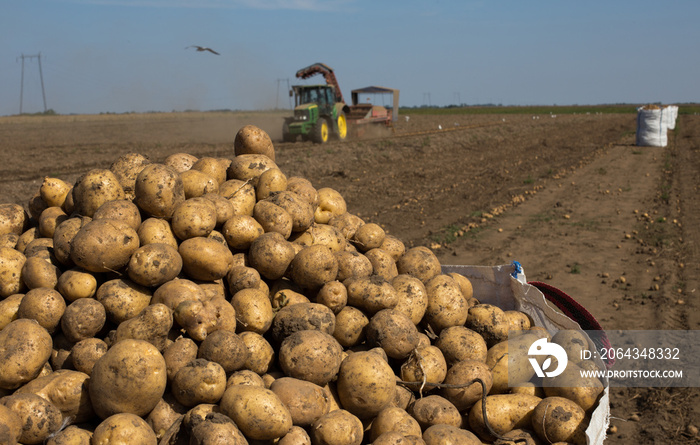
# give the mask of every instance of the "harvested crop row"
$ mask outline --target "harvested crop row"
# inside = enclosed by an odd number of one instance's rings
[[[273,145],[263,130],[247,125],[236,135],[234,159],[200,158],[178,153],[157,164],[138,154],[123,155],[108,168],[89,171],[72,185],[47,177],[27,209],[11,204],[0,205],[0,421],[0,442],[25,444],[98,443],[228,443],[329,444],[475,444],[528,435],[552,442],[584,443],[588,419],[603,388],[601,383],[573,381],[574,366],[551,385],[535,385],[526,346],[543,337],[569,348],[588,340],[571,335],[551,336],[522,313],[480,303],[467,277],[443,273],[437,257],[427,247],[406,248],[399,239],[348,211],[342,195],[330,188],[316,189],[307,178],[287,177],[276,165]]]

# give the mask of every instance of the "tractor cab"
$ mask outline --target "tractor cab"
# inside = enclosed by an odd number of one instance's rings
[[[329,85],[295,85],[290,91],[290,95],[294,97],[294,117],[286,119],[283,131],[283,137],[285,141],[294,141],[298,135],[305,139],[310,139],[316,142],[322,143],[327,141],[332,134],[341,140],[345,138],[347,132],[343,110],[345,104],[336,102],[336,92],[334,87]]]

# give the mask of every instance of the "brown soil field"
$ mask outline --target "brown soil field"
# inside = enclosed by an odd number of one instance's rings
[[[333,187],[345,197],[349,211],[378,224],[410,246],[423,245],[433,248],[443,264],[497,265],[520,261],[529,280],[544,281],[568,293],[590,311],[605,329],[699,330],[700,217],[700,116],[681,114],[665,148],[635,146],[636,116],[632,114],[496,115],[402,115],[393,129],[364,139],[315,145],[308,143],[280,143],[282,113],[227,113],[223,112],[131,115],[0,117],[0,202],[25,204],[37,192],[44,176],[55,176],[71,182],[91,168],[108,168],[118,156],[132,152],[145,154],[158,163],[171,153],[185,152],[198,156],[233,157],[233,140],[238,129],[247,124],[259,125],[274,137],[278,164],[286,174],[306,177],[317,187]],[[700,391],[696,388],[611,388],[611,429],[606,444],[699,443],[690,426],[700,427]]]

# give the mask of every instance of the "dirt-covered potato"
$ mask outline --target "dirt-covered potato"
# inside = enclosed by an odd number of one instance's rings
[[[377,224],[373,223],[366,223],[357,228],[352,239],[353,242],[359,251],[366,252],[372,249],[380,248],[386,236],[386,234],[383,228]]]
[[[449,367],[443,382],[448,385],[453,385],[454,387],[446,387],[441,389],[441,395],[451,402],[460,412],[470,408],[476,401],[481,399],[483,394],[483,389],[481,383],[475,382],[470,385],[469,384],[477,379],[482,380],[486,388],[486,394],[490,391],[493,381],[490,371],[484,362],[473,360],[463,360],[455,363]]]
[[[288,376],[312,382],[320,386],[324,386],[335,377],[341,364],[342,356],[342,348],[335,338],[329,334],[316,330],[301,330],[290,335],[283,340],[278,350],[278,362],[283,372]]]
[[[323,245],[312,245],[301,249],[290,263],[289,271],[289,275],[292,280],[302,288],[312,291],[317,291],[326,283],[336,279],[338,270],[338,263],[336,258],[331,249]]]
[[[45,445],[90,445],[93,433],[91,430],[82,428],[75,425],[70,425],[65,428],[52,435],[45,443]]]
[[[20,236],[14,233],[7,233],[0,236],[0,247],[5,247],[13,249],[16,248],[17,244],[19,240]]]
[[[0,404],[8,408],[12,411],[19,417],[22,427],[22,431],[19,439],[19,443],[28,445],[41,444],[61,428],[63,417],[60,410],[50,402],[41,396],[31,393],[16,393],[0,399]]]
[[[407,274],[415,276],[425,284],[432,278],[441,273],[441,266],[439,261],[435,254],[428,248],[424,246],[418,246],[408,249],[406,252],[397,262],[397,267],[399,274]]]
[[[292,418],[292,423],[299,426],[306,427],[311,425],[322,416],[328,413],[330,409],[330,401],[326,393],[322,387],[307,381],[289,377],[284,377],[276,379],[271,385],[269,389],[277,395],[289,411]]]
[[[422,319],[428,306],[428,296],[424,283],[417,278],[411,275],[405,274],[395,276],[390,282],[398,295],[398,302],[394,308],[396,310],[403,313],[409,317],[414,324],[418,325]]]
[[[22,270],[26,259],[25,255],[14,249],[6,247],[0,247],[0,297],[4,298],[17,293],[23,290],[25,286],[22,276]]]
[[[249,353],[248,358],[245,363],[244,367],[260,375],[265,374],[272,365],[275,360],[275,351],[268,341],[261,335],[251,331],[243,331],[239,335],[246,345]]]
[[[360,310],[353,306],[345,306],[336,316],[335,329],[333,335],[336,340],[344,347],[349,348],[357,345],[363,342],[365,338],[365,329],[369,322],[369,318]]]
[[[262,335],[270,328],[275,315],[273,312],[271,302],[267,294],[258,289],[251,288],[247,289],[242,289],[232,296],[231,303],[236,313],[237,319],[237,329],[240,331],[252,331]]]
[[[466,360],[475,360],[485,362],[486,360],[488,348],[485,341],[482,336],[468,328],[461,326],[453,326],[442,330],[435,344],[443,353],[448,364],[451,365],[459,361]]]
[[[25,294],[13,294],[0,301],[0,331],[6,327],[9,323],[17,319],[17,313],[22,300]]]
[[[67,306],[60,321],[61,331],[66,338],[72,343],[76,343],[94,337],[102,329],[106,322],[106,312],[104,306],[94,299],[90,298],[83,298],[74,301]]]
[[[251,244],[248,253],[248,259],[250,266],[258,270],[261,276],[271,280],[275,280],[284,276],[296,253],[292,244],[288,241],[280,234],[276,232],[268,232],[257,237]]]
[[[194,197],[186,200],[178,204],[173,211],[170,222],[173,233],[179,240],[186,240],[195,237],[206,237],[216,227],[217,219],[216,207],[212,201],[201,197]]]
[[[547,397],[562,397],[571,400],[577,404],[589,414],[595,407],[601,394],[604,389],[603,385],[597,377],[582,377],[581,368],[574,363],[569,363],[563,373],[553,377],[545,377],[542,382],[544,392]]]
[[[419,338],[417,329],[409,317],[401,312],[391,309],[383,309],[372,316],[366,328],[366,334],[367,342],[370,347],[380,346],[389,357],[396,359],[405,359],[418,345]]]
[[[448,273],[448,275],[454,279],[459,285],[465,298],[469,300],[473,298],[473,288],[471,282],[468,278],[461,274],[457,273]]]
[[[95,429],[91,441],[91,445],[153,445],[157,444],[157,438],[155,433],[145,420],[132,413],[125,412],[121,413],[116,413],[104,419]]]
[[[170,155],[166,157],[163,163],[177,172],[181,173],[190,169],[196,163],[198,159],[196,156],[186,153],[176,153]]]
[[[326,224],[313,224],[308,229],[303,232],[297,233],[293,233],[290,238],[291,241],[302,246],[309,246],[318,244],[327,246],[329,248],[335,253],[342,252],[347,250],[347,241],[339,231],[333,227]]]
[[[292,418],[290,412],[274,392],[265,388],[248,385],[233,385],[226,389],[220,403],[221,412],[231,418],[247,438],[255,440],[270,440],[279,438],[285,435],[292,426]]]
[[[142,222],[141,215],[138,207],[133,202],[126,200],[115,200],[106,202],[99,207],[95,212],[92,218],[95,219],[115,219],[120,220],[128,224],[132,229],[137,230]]]
[[[245,250],[249,248],[253,241],[266,232],[261,224],[256,219],[251,216],[245,215],[234,215],[224,223],[221,230],[228,244],[232,249],[241,250]]]
[[[39,190],[39,194],[48,207],[61,207],[64,203],[68,194],[71,190],[72,186],[59,178],[45,177]]]
[[[167,393],[165,398],[161,399],[156,406],[148,415],[145,419],[147,423],[156,434],[156,436],[159,441],[163,440],[167,441],[169,437],[176,436],[179,431],[184,415],[187,411],[187,408],[180,404],[172,397]],[[176,428],[179,430],[175,431],[171,428]]]
[[[339,251],[335,253],[338,264],[338,269],[337,280],[343,282],[349,278],[358,277],[369,277],[373,271],[373,266],[370,260],[364,255],[355,251]]]
[[[154,345],[160,351],[164,350],[167,344],[167,337],[173,324],[173,313],[165,304],[156,303],[148,306],[136,316],[120,323],[113,338],[114,343],[128,339],[144,340]]]
[[[97,273],[119,271],[127,265],[131,256],[139,248],[139,241],[138,234],[125,223],[119,220],[107,219],[91,220],[76,233],[70,244],[70,258],[78,266],[86,270]]]
[[[237,323],[235,310],[230,302],[223,298],[214,296],[212,298],[201,300],[186,300],[177,305],[173,313],[174,318],[178,325],[184,329],[191,338],[197,341],[203,341],[210,333],[220,329],[224,329],[235,331]]]
[[[178,250],[183,262],[182,271],[191,279],[207,281],[215,281],[224,278],[233,265],[233,255],[228,247],[213,239],[198,236],[183,241],[180,245]]]
[[[132,255],[128,263],[127,272],[130,279],[137,284],[147,287],[156,287],[161,285],[176,278],[182,270],[183,264],[181,256],[176,248],[170,245],[162,243],[153,243],[139,247]]]
[[[256,204],[256,196],[255,189],[251,183],[247,181],[243,181],[235,179],[230,179],[219,186],[219,195],[220,195],[229,201],[233,208],[233,215],[245,215],[252,216],[255,204]]]
[[[227,169],[228,165],[224,165],[219,159],[212,157],[201,157],[191,166],[191,171],[199,171],[214,179],[217,185],[226,181],[227,177]]]
[[[47,400],[60,411],[64,419],[68,419],[69,423],[80,423],[91,420],[94,415],[93,409],[89,397],[88,388],[89,376],[82,372],[71,370],[61,369],[49,374],[35,379],[18,389],[14,394],[35,394]]]
[[[36,256],[40,257],[56,265],[56,259],[54,254],[53,243],[53,239],[49,238],[41,237],[42,238],[37,238],[32,241],[26,246],[24,251],[24,255],[28,258]]]
[[[288,211],[268,200],[256,202],[253,211],[253,216],[258,223],[262,226],[265,232],[279,232],[286,240],[290,237],[294,223],[292,216]]]
[[[192,339],[185,337],[179,337],[167,346],[162,354],[166,364],[167,374],[168,380],[171,381],[177,372],[188,363],[196,359],[198,354],[198,345]]]
[[[581,331],[571,330],[561,330],[552,335],[552,342],[556,343],[562,346],[566,352],[569,361],[581,366],[583,354],[582,350],[591,350],[596,347],[590,343],[585,333]]]
[[[398,303],[398,294],[392,285],[380,276],[371,276],[369,277],[352,277],[345,280],[344,283],[347,287],[348,299],[348,304],[364,310],[369,314],[373,314],[383,309],[390,309],[395,307]]]
[[[22,420],[19,415],[1,403],[0,404],[0,443],[9,444],[14,444],[18,442],[21,436],[23,429]]]
[[[528,429],[532,428],[532,415],[535,409],[542,399],[537,397],[520,394],[498,394],[486,396],[486,414],[488,421],[495,433],[502,435],[514,429],[521,428]],[[478,400],[469,411],[468,418],[468,422],[471,430],[475,432],[482,440],[491,441],[494,439],[485,426],[482,408],[482,401]]]
[[[283,191],[287,189],[287,176],[278,168],[270,168],[261,174],[258,180],[258,183],[256,187],[256,199],[259,201],[263,200],[269,197],[274,193]],[[304,201],[308,204],[311,205],[307,200]]]
[[[338,230],[347,240],[352,240],[358,228],[366,223],[366,222],[356,215],[346,212],[345,213],[333,216],[328,222],[327,224]]]
[[[347,211],[347,205],[342,195],[337,190],[327,187],[318,189],[318,205],[315,209],[314,214],[314,219],[316,223],[323,224],[327,223],[335,216],[341,215]]]
[[[275,160],[275,153],[273,144],[268,134],[263,130],[253,125],[245,125],[237,132],[234,141],[234,152],[236,156],[244,154],[254,154],[265,155],[273,161]]]
[[[243,181],[249,181],[253,186],[257,186],[258,180],[261,174],[265,171],[271,168],[278,168],[273,159],[261,154],[240,154],[233,158],[231,163],[227,171],[227,178]]]
[[[253,385],[263,387],[265,387],[265,383],[262,377],[257,373],[249,369],[241,369],[230,374],[227,380],[227,388],[232,385]]]
[[[297,426],[293,426],[286,435],[282,437],[277,443],[277,445],[312,445],[310,436],[304,428]]]
[[[450,444],[471,445],[481,445],[482,443],[477,436],[468,430],[445,424],[435,424],[424,430],[422,437],[425,445],[446,445]]]
[[[103,419],[118,413],[130,413],[140,416],[145,416],[153,409],[162,397],[165,391],[167,382],[167,371],[165,361],[158,349],[149,342],[142,340],[127,339],[116,343],[95,363],[90,379],[89,392],[91,401],[96,414]]]
[[[335,314],[339,313],[347,305],[347,289],[338,279],[333,281],[330,281],[324,284],[318,292],[316,296],[316,302],[329,308]]]
[[[438,395],[428,395],[417,400],[409,407],[408,411],[412,417],[416,420],[424,431],[432,425],[441,424],[450,425],[459,428],[462,426],[462,417],[457,408],[449,401],[443,397]]]
[[[64,265],[73,265],[71,258],[70,260],[71,244],[72,240],[81,228],[91,220],[89,217],[71,217],[58,225],[55,230],[53,235],[54,255],[59,262]]]
[[[287,190],[296,193],[306,200],[311,205],[314,210],[319,206],[319,197],[318,192],[309,180],[305,178],[297,176],[292,176],[287,178]]]
[[[190,445],[224,444],[233,445],[248,445],[247,439],[235,424],[233,420],[227,416],[218,412],[211,412],[193,425],[189,427],[190,433]],[[207,405],[199,405],[200,407]]]
[[[91,375],[95,362],[107,352],[108,346],[106,342],[98,338],[87,338],[76,343],[71,349],[70,353],[73,366],[76,370],[84,373],[88,375]]]
[[[134,189],[137,176],[143,169],[147,165],[151,163],[150,159],[145,155],[137,153],[128,153],[121,156],[111,164],[110,169],[117,178],[125,193],[125,197],[129,200],[132,200],[134,196]]]
[[[309,302],[290,305],[285,306],[277,312],[272,323],[271,331],[272,337],[275,341],[280,342],[295,332],[303,330],[318,330],[327,334],[332,335],[335,329],[336,317],[330,308],[321,304]]]
[[[292,223],[292,232],[302,232],[308,229],[314,223],[314,211],[311,205],[299,195],[290,191],[281,191],[276,193],[271,194],[266,200],[280,207],[288,212],[291,217]]]
[[[342,409],[338,409],[330,412],[320,418],[312,425],[310,434],[313,444],[342,445],[361,445],[364,435],[364,429],[362,421],[357,416],[346,410]]]
[[[401,366],[400,372],[401,378],[404,382],[414,382],[418,384],[410,387],[416,391],[423,382],[432,383],[442,383],[445,378],[447,371],[447,366],[444,357],[439,349],[432,345],[428,345],[415,348]],[[428,385],[427,390],[433,389]]]
[[[370,438],[374,444],[378,437],[387,432],[395,432],[399,433],[403,436],[422,436],[422,430],[420,425],[417,420],[410,415],[406,410],[396,406],[390,406],[380,411],[372,422],[370,432]]]
[[[465,326],[483,336],[486,342],[489,347],[508,339],[508,333],[510,326],[508,319],[503,310],[496,306],[488,304],[478,304],[468,309],[469,315],[466,321]]]
[[[226,374],[222,366],[215,362],[199,358],[182,367],[174,376],[171,383],[171,391],[177,401],[181,404],[187,407],[192,407],[202,403],[217,403],[223,395],[226,388]]]
[[[468,302],[462,293],[459,285],[454,279],[447,275],[443,274],[439,274],[430,279],[425,285],[428,296],[428,304],[424,317],[426,322],[433,328],[434,332],[438,334],[444,329],[453,326],[457,326],[464,325],[469,313],[469,307]]]
[[[201,343],[197,352],[197,357],[213,362],[218,363],[223,369],[227,375],[244,367],[245,363],[249,356],[249,352],[245,343],[241,337],[234,332],[223,329],[219,329],[209,334]]]
[[[389,282],[398,275],[398,270],[395,262],[392,256],[387,252],[377,247],[365,252],[365,256],[370,260],[373,268],[373,274],[380,276]]]
[[[136,179],[134,191],[134,202],[142,211],[151,216],[168,219],[171,217],[176,206],[185,199],[184,186],[181,177],[177,171],[167,165],[154,163],[146,166],[139,174]]]
[[[146,287],[139,285],[127,278],[118,278],[116,279],[107,281],[100,285],[95,294],[95,299],[104,306],[109,320],[114,323],[118,324],[126,320],[134,317],[147,307],[151,303],[152,293]]]
[[[246,266],[240,266],[234,265],[226,276],[226,281],[228,285],[229,293],[234,296],[238,291],[252,288],[261,290],[267,285],[263,282],[259,273],[256,269]]]
[[[535,373],[529,361],[528,354],[529,346],[538,338],[532,334],[525,334],[509,340],[498,343],[487,350],[486,363],[491,371],[493,379],[493,385],[491,390],[491,394],[498,394],[507,392],[510,386],[516,386],[521,383],[529,381]]]
[[[49,207],[41,212],[38,223],[39,231],[42,236],[48,238],[53,238],[56,227],[62,222],[69,218],[62,208],[58,207]]]
[[[59,325],[66,308],[65,300],[58,291],[50,288],[36,288],[28,291],[22,300],[18,309],[17,317],[35,320],[45,329],[50,333],[53,333]]]
[[[60,273],[59,269],[48,261],[40,257],[29,257],[24,264],[21,272],[23,281],[29,289],[42,288],[54,288],[57,286]]]
[[[396,390],[395,375],[390,365],[380,355],[369,351],[364,352],[356,352],[349,355],[343,361],[340,367],[336,384],[339,398],[343,407],[355,415],[363,419],[372,418],[393,401]]]
[[[405,254],[406,250],[405,244],[400,239],[395,236],[389,234],[385,234],[384,240],[379,248],[388,253],[392,258],[394,262],[395,262]]]
[[[568,399],[561,397],[548,397],[541,400],[532,413],[532,428],[538,436],[542,439],[552,443],[559,442],[563,442],[572,443],[578,445],[585,445],[587,442],[585,431],[588,426],[588,422],[586,416],[586,412],[576,403]]]
[[[178,247],[178,243],[168,221],[164,219],[151,217],[144,220],[137,230],[137,232],[141,246],[153,243],[164,243],[176,248]]]
[[[125,199],[125,193],[118,179],[111,170],[103,169],[93,169],[81,176],[75,183],[72,190],[73,199],[76,213],[83,216],[92,217],[96,210],[103,204],[109,201]]]

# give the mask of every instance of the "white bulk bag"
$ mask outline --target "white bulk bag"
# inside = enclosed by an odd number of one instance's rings
[[[638,108],[637,122],[636,145],[641,146],[665,147],[667,144],[667,124],[664,117],[669,113],[666,109],[662,108],[649,109],[645,107]]]

